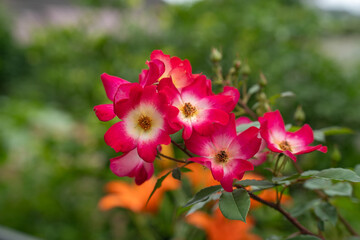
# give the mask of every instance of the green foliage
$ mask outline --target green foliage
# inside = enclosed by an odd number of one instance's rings
[[[240,220],[246,222],[246,217],[248,213],[250,206],[250,198],[246,190],[242,189],[235,189],[232,193],[227,192],[223,192],[220,198],[219,202],[219,206],[222,213],[226,218],[234,220]]]
[[[276,185],[275,184],[269,181],[265,180],[256,180],[248,179],[250,180],[245,180],[237,181],[236,184],[239,184],[244,187],[250,186],[252,187],[252,191],[260,191],[265,189],[272,188]]]
[[[236,129],[237,133],[241,132],[249,128],[250,127],[254,126],[255,127],[260,127],[260,123],[258,121],[254,121],[254,122],[246,124],[242,124],[236,127]]]
[[[343,180],[353,182],[360,182],[360,176],[359,176],[354,172],[348,169],[336,168],[329,168],[331,169],[327,169],[320,171],[316,171],[312,170],[304,172],[302,175],[303,176],[312,176],[330,179],[337,180]]]
[[[301,235],[291,238],[286,239],[288,240],[319,240],[321,239],[314,236],[308,235]]]
[[[300,103],[306,113],[307,119],[317,130],[315,136],[317,140],[324,140],[325,135],[330,150],[333,143],[338,145],[343,159],[335,167],[353,167],[360,157],[351,136],[336,136],[332,134],[346,134],[358,131],[360,124],[358,107],[359,71],[349,74],[318,52],[321,37],[328,33],[356,32],[358,18],[350,18],[351,24],[344,18],[325,25],[321,15],[295,1],[206,0],[187,6],[160,5],[156,10],[157,19],[148,19],[156,29],[149,33],[135,24],[132,19],[122,18],[123,28],[114,30],[114,35],[94,35],[88,32],[85,26],[63,28],[49,27],[34,31],[30,43],[20,46],[11,36],[11,20],[1,12],[0,29],[0,184],[0,223],[44,239],[134,239],[147,227],[146,233],[157,239],[169,239],[175,232],[174,221],[179,231],[189,232],[185,225],[175,220],[173,209],[184,204],[189,196],[169,194],[161,207],[159,216],[135,216],[124,210],[114,210],[109,213],[103,213],[95,209],[99,200],[104,194],[101,189],[108,180],[117,179],[110,173],[108,159],[117,155],[104,144],[102,135],[112,123],[99,123],[91,110],[94,105],[108,102],[99,78],[103,71],[136,82],[141,69],[146,68],[145,61],[153,49],[163,49],[166,53],[189,59],[196,73],[203,72],[212,78],[209,57],[209,50],[215,46],[220,48],[226,69],[232,67],[234,57],[239,54],[242,60],[242,73],[250,73],[251,92],[250,107],[259,91],[258,73],[263,72],[268,80],[266,93],[278,108],[285,109],[287,122],[291,121],[295,107]],[[360,178],[349,170],[333,169],[329,170],[307,172],[301,176],[297,175],[273,178],[274,184],[290,184],[310,178],[306,183],[307,188],[324,190],[328,196],[350,196],[352,185],[343,181],[358,182]],[[274,234],[284,236],[292,234],[288,225],[282,223],[282,217],[260,208],[259,228],[263,236]],[[220,203],[227,216],[244,219],[248,200],[243,190],[236,190],[236,194],[223,193]],[[191,213],[219,196],[220,186],[199,191],[187,205]],[[309,201],[309,193],[295,187],[290,189],[301,200],[300,211],[293,213],[306,221],[309,210],[320,208],[319,201]],[[130,0],[119,1],[77,0],[73,2],[100,7],[109,6],[131,11],[137,5]],[[359,206],[342,198],[333,198],[336,203],[355,226],[360,227],[356,212],[360,211]],[[330,167],[328,157],[315,155],[298,160],[308,169],[321,169]],[[252,186],[253,190],[274,185],[265,181],[241,181],[242,186]],[[357,185],[353,185],[353,196],[358,198],[360,189]],[[317,180],[330,183],[327,188],[315,184]],[[328,126],[350,126],[353,131],[348,128],[323,128]],[[299,236],[294,239],[312,239],[308,236]],[[240,211],[230,212],[230,204]],[[286,91],[295,92],[296,96],[280,99],[292,95]],[[242,125],[237,131],[245,130],[248,126]],[[152,8],[146,6],[146,12],[154,12]],[[180,173],[176,169],[174,176],[180,178]],[[360,176],[360,168],[356,167],[355,172]],[[253,122],[253,126],[259,126],[258,122]],[[117,235],[121,229],[124,235]],[[180,232],[179,239],[185,237]],[[194,236],[205,237],[201,233]]]
[[[153,195],[157,189],[159,189],[162,185],[162,183],[166,178],[172,171],[167,172],[165,175],[164,175],[157,179],[156,183],[148,199],[146,204],[148,204],[148,203]]]
[[[338,219],[336,208],[330,204],[326,202],[323,202],[318,205],[315,206],[314,211],[317,217],[323,221],[330,221],[334,226],[337,222],[337,217]]]
[[[178,180],[181,180],[181,170],[178,168],[174,168],[172,171],[172,177]]]
[[[208,200],[211,195],[216,193],[220,191],[222,189],[221,185],[215,185],[217,186],[212,186],[202,189],[194,195],[194,197],[187,202],[185,206],[186,207],[200,202],[204,202],[204,201]]]
[[[350,183],[344,182],[340,182],[333,184],[332,185],[332,181],[328,179],[323,179],[321,178],[319,179],[318,180],[317,178],[308,180],[304,183],[304,187],[305,187],[309,189],[317,189],[324,190],[325,193],[329,196],[351,196],[352,194],[352,187]]]

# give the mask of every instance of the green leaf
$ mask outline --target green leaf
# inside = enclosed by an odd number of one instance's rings
[[[177,167],[173,169],[172,172],[172,177],[178,180],[181,180],[181,172],[179,168]]]
[[[319,178],[308,179],[304,184],[304,187],[310,189],[314,190],[315,189],[319,189],[324,190],[325,193],[329,196],[351,196],[352,192],[352,187],[350,183],[346,182],[341,182],[334,184],[331,183],[333,182],[329,179]]]
[[[210,195],[207,199],[207,200],[193,204],[189,210],[186,215],[188,215],[198,210],[204,206],[204,205],[210,201],[218,200],[220,196],[220,194],[214,194]]]
[[[170,171],[168,172],[164,175],[162,177],[158,178],[156,183],[146,203],[146,206],[157,189],[161,187],[162,183],[167,176],[172,172]]]
[[[236,127],[236,129],[237,133],[242,132],[253,126],[260,128],[258,127],[260,127],[260,123],[257,121],[252,122],[247,124],[242,124]]]
[[[318,141],[324,142],[325,140],[325,136],[335,135],[344,134],[352,134],[353,132],[354,131],[349,128],[343,127],[338,127],[335,126],[331,127],[321,129],[315,130],[314,131],[314,139]]]
[[[344,127],[340,127],[335,126],[331,127],[321,129],[319,130],[323,132],[325,136],[337,135],[344,134],[352,134],[355,132],[352,129]]]
[[[208,198],[208,201],[199,202],[194,204],[188,207],[190,208],[186,215],[186,216],[202,208],[206,203],[210,201],[210,198]]]
[[[286,239],[288,240],[321,240],[320,238],[310,235],[301,235],[291,238]]]
[[[321,200],[319,199],[315,199],[311,201],[304,204],[301,204],[293,208],[290,212],[290,213],[293,217],[297,217],[303,214],[307,211],[311,209],[315,206],[319,204],[320,204]]]
[[[294,93],[290,91],[285,91],[287,92],[282,92],[280,96],[283,97],[293,97],[296,95]]]
[[[254,84],[256,85],[251,86],[248,91],[248,95],[250,95],[250,96],[259,91],[260,89],[260,85],[258,84]]]
[[[236,184],[239,184],[245,187],[248,186],[252,186],[252,191],[257,191],[266,189],[271,188],[277,185],[269,181],[265,180],[260,180],[248,179],[246,180],[237,181]]]
[[[307,170],[309,171],[304,171],[301,175],[301,176],[306,177],[312,176],[317,174],[318,173],[320,172],[316,170]]]
[[[323,221],[328,221],[335,225],[337,221],[337,212],[335,207],[330,204],[326,202],[323,202],[316,206],[315,205],[314,211],[317,217]]]
[[[351,196],[352,194],[352,187],[350,183],[346,182],[339,182],[323,190],[329,196]]]
[[[178,217],[184,213],[190,210],[191,208],[191,206],[186,206],[188,207],[178,207],[176,212],[176,216]]]
[[[206,201],[209,197],[211,195],[221,190],[222,189],[221,185],[215,185],[217,186],[212,186],[202,189],[193,196],[193,198],[188,201],[185,206],[186,207],[197,203],[200,202]]]
[[[300,127],[292,126],[292,124],[288,123],[290,124],[286,124],[285,127],[286,130],[291,132],[298,131],[296,130],[300,129]]]
[[[346,240],[360,240],[360,237],[353,236],[349,236],[351,237],[346,238]]]
[[[297,174],[292,174],[294,175],[287,176],[277,177],[273,177],[272,180],[274,183],[281,184],[285,183],[292,180],[296,179],[301,175]]]
[[[312,177],[310,176],[317,177],[326,178],[328,179],[344,181],[356,182],[360,182],[360,176],[358,175],[353,171],[348,169],[338,168],[328,168],[330,169],[325,169],[321,171],[313,170],[306,171],[301,174],[301,176],[306,177]]]
[[[272,235],[272,236],[266,238],[265,240],[283,240],[283,238],[279,236]]]
[[[290,91],[285,91],[287,92],[282,92],[284,93],[274,95],[269,98],[270,103],[273,103],[271,104],[275,103],[275,101],[279,98],[288,97],[292,97],[296,95],[294,93]]]
[[[360,176],[360,164],[357,164],[355,167],[354,171]]]
[[[317,222],[317,226],[319,230],[323,232],[324,230],[325,232],[325,222],[319,219]]]
[[[320,130],[315,130],[313,131],[314,135],[314,138],[316,141],[325,142],[325,134]]]
[[[353,182],[360,182],[360,176],[358,175],[353,171],[348,169],[338,168],[329,168],[331,169],[326,169],[321,171],[315,175],[314,176],[332,179],[335,180],[343,180]]]
[[[311,179],[307,180],[304,184],[304,187],[308,189],[326,189],[331,187],[332,185],[332,183],[330,179],[314,178],[315,179]]]
[[[250,207],[250,198],[246,190],[242,189],[236,189],[232,192],[223,192],[220,198],[219,202],[219,206],[222,213],[226,218],[234,220],[240,220],[244,222],[246,222],[246,217]]]
[[[184,173],[188,172],[192,172],[192,170],[188,168],[183,167],[179,169],[181,170],[180,171]]]

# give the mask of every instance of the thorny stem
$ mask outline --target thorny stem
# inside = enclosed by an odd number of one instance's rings
[[[256,120],[258,118],[255,112],[252,111],[242,100],[243,99],[239,99],[238,104],[240,107],[244,109],[246,113],[250,115],[252,118]]]
[[[313,233],[306,228],[295,218],[290,215],[287,211],[283,209],[280,205],[269,202],[263,199],[249,191],[240,185],[234,185],[238,188],[243,188],[248,193],[251,198],[261,203],[274,209],[279,212],[286,218],[303,234],[316,236],[322,238],[320,239],[324,239],[324,238],[314,233]]]
[[[173,144],[187,155],[190,157],[194,157],[188,150],[182,147],[177,143],[175,141],[171,140],[171,141]]]
[[[337,211],[338,217],[339,219],[343,224],[348,231],[350,233],[354,236],[359,236],[359,235],[352,227],[346,219],[341,215],[339,211]],[[328,197],[320,190],[315,190],[314,192],[321,198],[326,201],[328,201]],[[299,173],[301,174],[303,171],[298,163],[297,163],[293,161],[290,162],[293,162],[294,166],[298,172]]]
[[[181,163],[187,163],[187,161],[174,158],[163,154],[159,152],[158,155],[169,160],[170,160]]]

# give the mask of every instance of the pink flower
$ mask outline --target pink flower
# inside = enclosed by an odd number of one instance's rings
[[[114,158],[110,160],[110,168],[113,173],[120,177],[126,176],[135,178],[135,182],[138,186],[147,180],[152,176],[154,172],[154,168],[153,163],[149,163],[144,161],[138,154],[137,150],[134,149],[126,153],[121,156]]]
[[[128,84],[129,82],[125,80],[118,77],[109,75],[105,73],[101,74],[101,78],[107,97],[113,102],[114,102],[114,98],[119,87],[120,86],[124,84]],[[102,104],[94,107],[94,110],[96,115],[100,121],[108,121],[112,119],[116,116],[114,112],[113,104]]]
[[[311,128],[307,123],[302,128],[295,132],[286,132],[284,122],[280,113],[277,109],[276,111],[272,112],[265,113],[263,117],[259,117],[259,121],[261,125],[260,130],[261,136],[266,142],[269,149],[274,152],[283,153],[291,158],[292,160],[296,161],[296,157],[293,155],[297,155],[311,152],[317,150],[326,153],[328,147],[320,145],[312,146],[307,146],[314,141],[313,132]]]
[[[106,143],[117,151],[128,152],[136,148],[140,157],[148,162],[153,162],[157,154],[157,146],[160,144],[169,144],[171,141],[169,134],[176,132],[167,124],[167,117],[178,114],[177,109],[168,105],[168,101],[165,95],[156,92],[156,85],[141,87],[137,82],[129,85],[125,84],[119,87],[118,94],[122,95],[124,92],[128,94],[128,98],[120,98],[120,101],[115,100],[115,113],[122,121],[115,124],[107,131],[104,137]],[[127,90],[122,91],[122,87]],[[116,95],[114,99],[118,99]]]
[[[237,136],[235,122],[235,116],[231,113],[229,116],[229,121],[227,125],[214,124],[214,132],[209,136],[202,136],[195,132],[194,132],[189,140],[185,141],[186,147],[191,151],[200,156],[188,159],[199,163],[210,169],[215,180],[219,181],[225,190],[229,192],[233,191],[233,179],[241,179],[246,171],[253,170],[253,165],[247,160],[254,156],[254,154],[258,152],[261,141],[258,137],[259,129],[255,127],[251,127]]]
[[[158,82],[163,75],[165,70],[165,63],[157,59],[155,59],[151,61],[146,62],[149,67],[150,68],[146,70],[142,70],[141,74],[139,76],[139,82],[141,86],[144,86],[151,85]]]
[[[164,92],[168,97],[171,104],[179,110],[179,114],[175,117],[169,119],[171,125],[180,128],[184,127],[183,136],[185,140],[190,138],[194,130],[203,135],[209,135],[213,129],[213,123],[218,123],[224,125],[228,123],[228,113],[233,110],[234,105],[233,101],[238,101],[239,93],[235,88],[227,88],[222,95],[209,95],[210,90],[207,87],[207,80],[205,76],[201,75],[194,80],[192,84],[182,89],[181,92],[176,88],[171,79],[167,78],[160,81],[158,88],[160,92]]]
[[[267,147],[265,140],[262,139],[261,144],[259,150],[249,161],[255,166],[261,165],[263,163],[267,160],[267,156],[269,152],[270,151],[266,151],[266,145]],[[252,122],[249,118],[245,117],[240,117],[236,119],[236,127],[240,126],[240,125],[252,123]],[[261,137],[260,134],[259,132],[259,137]]]
[[[183,88],[191,84],[197,75],[193,75],[192,73],[192,69],[190,63],[187,59],[183,60],[177,57],[170,57],[170,55],[166,55],[160,50],[155,50],[151,53],[150,57],[151,61],[149,62],[156,61],[161,61],[164,65],[164,70],[162,74],[158,79],[159,81],[164,78],[170,78],[172,79],[175,86],[179,89]]]

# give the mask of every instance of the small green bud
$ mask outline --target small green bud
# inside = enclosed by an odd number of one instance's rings
[[[229,70],[229,74],[232,75],[236,72],[236,69],[233,67],[232,66]]]
[[[341,157],[341,153],[338,147],[337,146],[336,144],[334,147],[334,149],[331,155],[331,159],[336,162],[340,161],[342,156]]]
[[[260,73],[260,79],[259,83],[261,87],[265,87],[267,84],[267,80],[263,73]]]
[[[266,94],[264,92],[260,92],[258,95],[258,100],[261,102],[266,102],[267,98]]]
[[[299,105],[296,110],[294,116],[295,121],[300,122],[304,122],[306,117],[305,114],[305,113],[300,105]]]
[[[250,66],[247,64],[246,64],[242,66],[241,73],[244,75],[249,75],[251,72]]]
[[[241,65],[242,64],[240,60],[235,60],[234,63],[235,70],[236,68],[237,70],[240,69]]]
[[[222,57],[222,53],[217,49],[216,48],[212,48],[210,56],[211,61],[216,62],[217,62],[221,61]]]

